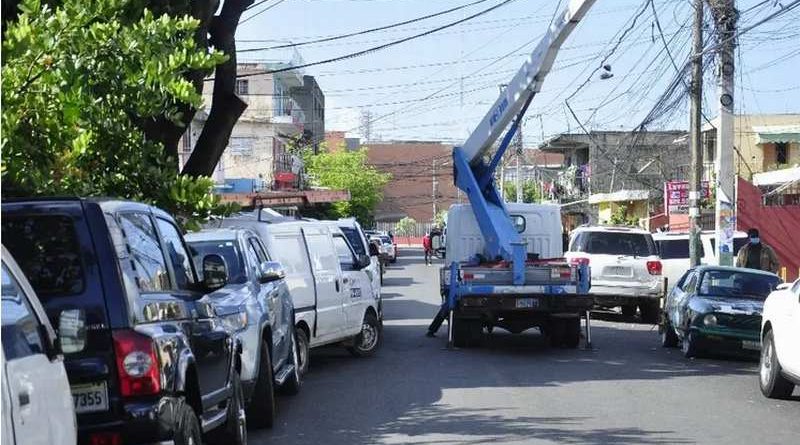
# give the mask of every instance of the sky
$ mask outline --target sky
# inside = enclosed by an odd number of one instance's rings
[[[315,76],[326,97],[326,130],[342,130],[358,137],[360,117],[364,111],[372,114],[372,138],[387,140],[440,140],[453,143],[463,142],[499,95],[499,85],[509,81],[539,40],[557,9],[562,9],[568,0],[514,0],[495,10],[445,30],[357,58],[305,68],[304,74]],[[658,101],[670,83],[679,78],[675,71],[687,62],[691,41],[692,2],[688,0],[652,0],[656,14],[647,0],[598,0],[565,43],[539,95],[534,98],[524,122],[525,147],[531,147],[556,134],[584,128],[598,130],[630,130],[640,125],[652,109],[664,111],[647,124],[650,129],[688,129],[688,101],[683,93]],[[263,48],[287,42],[298,43],[392,24],[475,2],[477,0],[267,0],[244,13],[237,34],[238,49]],[[737,50],[736,113],[800,113],[800,8],[796,8],[741,35]],[[339,40],[294,47],[306,63],[334,58],[416,34],[460,20],[504,1],[485,0],[463,10],[400,27]],[[780,1],[738,0],[741,30],[780,10]],[[709,56],[704,88],[706,117],[716,116],[714,60]],[[286,60],[291,49],[242,52],[238,61]],[[600,79],[603,62],[611,66],[612,79]],[[706,11],[706,36],[712,34],[711,16]],[[566,99],[579,119],[575,121],[564,103]]]

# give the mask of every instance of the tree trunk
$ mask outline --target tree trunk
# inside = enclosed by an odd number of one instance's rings
[[[255,0],[225,0],[220,14],[212,19],[209,31],[211,45],[229,56],[228,60],[215,68],[214,83],[211,108],[206,123],[190,157],[181,173],[191,176],[211,176],[228,143],[233,127],[247,107],[246,103],[237,96],[235,91],[237,68],[235,33],[242,14]]]

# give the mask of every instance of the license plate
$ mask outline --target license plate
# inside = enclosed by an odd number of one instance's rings
[[[742,343],[742,347],[743,349],[754,350],[760,350],[760,342],[756,341],[751,341],[743,340]]]
[[[74,408],[76,413],[84,413],[104,411],[108,411],[108,394],[106,381],[100,383],[84,384],[71,386],[71,391],[74,403]]]
[[[607,275],[625,277],[631,276],[631,269],[626,267],[606,267],[605,271]]]
[[[516,300],[516,308],[537,308],[539,305],[539,300],[535,298],[521,298]]]

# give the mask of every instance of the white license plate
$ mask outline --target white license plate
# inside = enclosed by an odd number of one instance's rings
[[[760,350],[760,342],[756,341],[751,341],[743,340],[742,343],[742,347],[743,349],[754,350]]]
[[[606,275],[624,277],[630,277],[632,274],[630,268],[626,267],[619,267],[613,266],[611,267],[607,267],[605,270]]]
[[[539,300],[535,298],[521,298],[516,300],[516,308],[537,308],[539,305]]]
[[[76,385],[71,386],[71,392],[73,397],[75,413],[84,413],[104,411],[108,411],[108,394],[106,381],[100,383],[96,383]]]

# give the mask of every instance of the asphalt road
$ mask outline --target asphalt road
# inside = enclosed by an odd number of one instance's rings
[[[385,323],[383,347],[374,358],[356,359],[340,348],[326,348],[312,352],[311,367],[299,396],[279,398],[277,423],[272,430],[250,432],[250,443],[259,444],[569,444],[800,444],[800,389],[791,402],[764,399],[758,388],[755,362],[720,359],[685,360],[679,351],[660,348],[657,333],[651,326],[615,320],[611,315],[593,325],[594,349],[556,350],[547,348],[536,330],[518,336],[496,331],[481,348],[452,351],[445,350],[446,324],[435,339],[424,338],[425,328],[439,305],[437,267],[424,267],[420,252],[402,248],[403,256],[387,273],[384,289]]]

